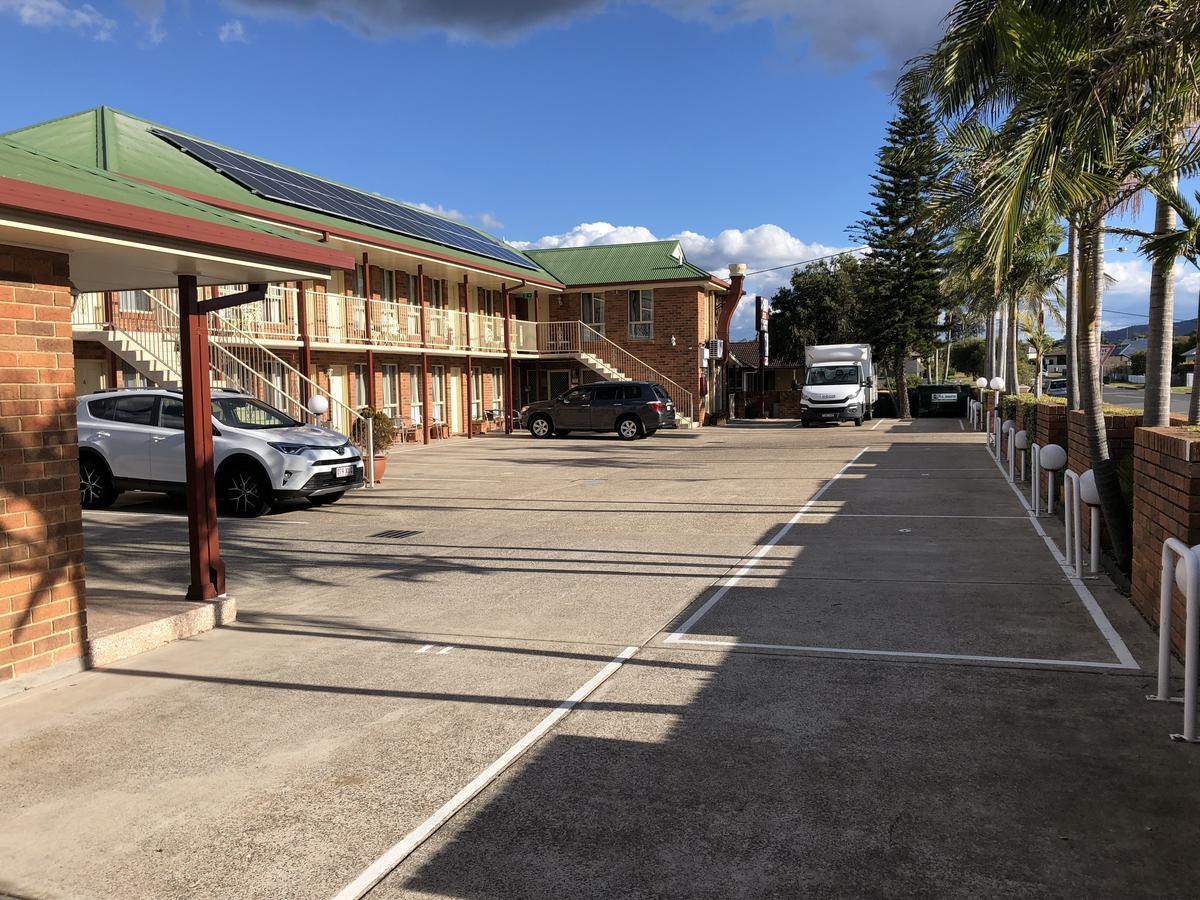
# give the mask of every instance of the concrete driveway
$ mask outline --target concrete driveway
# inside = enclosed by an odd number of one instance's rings
[[[396,455],[385,487],[322,509],[297,508],[255,522],[222,522],[230,588],[240,601],[239,623],[0,703],[0,893],[42,897],[372,897],[1183,896],[1199,874],[1196,749],[1168,742],[1180,708],[1146,703],[1154,636],[1122,597],[1095,584],[1083,592],[1071,583],[975,436],[954,419],[854,428],[727,428],[665,434],[630,445],[599,437],[546,441],[493,437]],[[182,582],[184,522],[175,508],[134,498],[87,519],[89,582],[111,588]]]

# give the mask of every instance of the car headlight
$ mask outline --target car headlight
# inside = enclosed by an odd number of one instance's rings
[[[312,449],[310,445],[278,442],[271,442],[269,446],[287,455],[301,455],[305,450]]]

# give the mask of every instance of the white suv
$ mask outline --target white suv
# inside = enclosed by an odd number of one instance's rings
[[[306,498],[315,504],[333,503],[349,489],[364,486],[364,469],[360,453],[343,435],[321,427],[302,424],[263,402],[236,390],[212,389],[214,459],[218,498],[222,511],[245,518],[265,514],[276,499]],[[136,389],[89,394],[79,398],[77,412],[80,452],[80,491],[83,508],[108,508],[123,490],[142,490],[182,494],[186,486],[184,451],[182,394],[166,389]]]

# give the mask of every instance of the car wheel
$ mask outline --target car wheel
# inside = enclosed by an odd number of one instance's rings
[[[120,493],[115,487],[108,466],[98,456],[88,453],[80,457],[80,498],[81,506],[86,509],[104,509],[110,507]]]
[[[855,427],[861,427],[864,421],[862,417],[859,417],[854,420]]]
[[[218,500],[227,513],[237,517],[252,518],[265,514],[271,507],[271,486],[261,470],[254,466],[245,463],[232,465],[223,470],[218,480]]]
[[[616,422],[616,430],[620,439],[627,441],[631,441],[640,438],[643,434],[643,427],[640,421],[636,417],[630,416],[625,416]]]
[[[338,501],[345,495],[345,491],[338,492],[308,498],[311,504],[317,506],[329,505]]]
[[[659,429],[647,429],[644,436],[649,437],[655,434]]]
[[[551,420],[546,415],[537,415],[529,422],[529,432],[536,438],[549,438],[554,432]]]
[[[571,430],[567,429],[555,429],[553,434],[557,437],[566,437],[571,434]]]

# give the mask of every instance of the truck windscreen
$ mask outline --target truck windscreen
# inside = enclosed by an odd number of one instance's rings
[[[806,375],[806,385],[811,386],[840,385],[855,385],[860,383],[859,370],[858,365],[847,365],[845,366],[822,366],[810,368]]]

